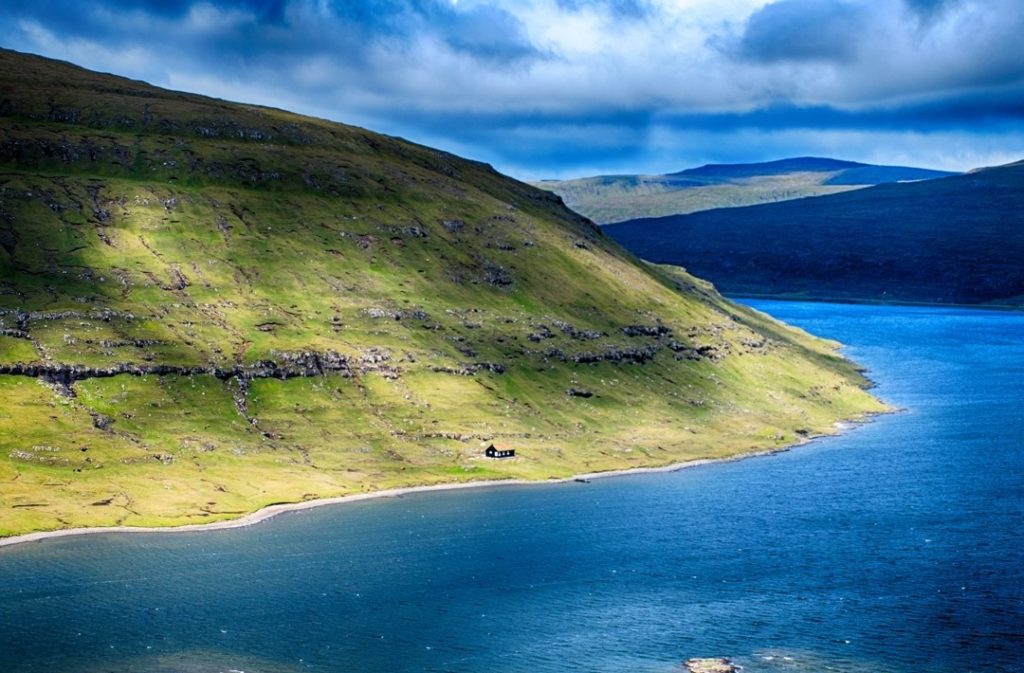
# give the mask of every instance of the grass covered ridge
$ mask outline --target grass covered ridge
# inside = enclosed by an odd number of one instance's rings
[[[728,301],[680,269],[641,264],[551,195],[500,175],[487,166],[348,126],[168,91],[5,50],[0,53],[0,372],[0,502],[0,535],[77,526],[185,524],[228,519],[271,504],[410,485],[485,479],[562,477],[580,472],[669,463],[776,448],[831,428],[834,421],[880,410],[855,367],[823,342]],[[214,374],[285,366],[328,357],[344,366],[285,378]],[[515,460],[493,461],[480,456],[485,440],[517,448]],[[68,374],[37,377],[16,374],[34,365]]]
[[[751,164],[712,164],[664,175],[611,175],[562,180],[544,180],[534,185],[560,195],[571,208],[604,225],[628,220],[684,214],[713,209],[757,205],[839,193],[884,183],[924,180],[955,175],[949,172],[898,166],[880,166],[825,158],[803,157]]]

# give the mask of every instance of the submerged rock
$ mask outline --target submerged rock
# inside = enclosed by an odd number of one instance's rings
[[[743,668],[735,665],[728,658],[691,658],[685,662],[686,669],[691,673],[739,673]]]

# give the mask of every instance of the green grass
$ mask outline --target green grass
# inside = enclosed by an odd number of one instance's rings
[[[546,193],[504,177],[483,165],[356,128],[166,91],[40,59],[0,51],[0,86],[12,101],[0,123],[0,205],[0,328],[28,333],[0,338],[0,364],[236,366],[308,351],[341,353],[352,363],[353,374],[252,380],[248,387],[209,376],[119,376],[78,381],[72,398],[31,377],[0,375],[0,535],[77,526],[183,524],[227,519],[275,503],[412,485],[486,479],[563,477],[582,472],[664,464],[782,447],[800,438],[796,431],[827,432],[836,420],[881,410],[856,368],[825,343],[726,300],[679,269],[642,264]],[[572,357],[643,348],[655,353],[649,362],[575,363]],[[515,460],[483,459],[481,444],[492,441],[516,447]],[[623,326],[661,323],[672,336],[626,336]],[[568,396],[569,387],[591,391],[590,398]],[[501,373],[478,367],[480,362],[501,365]],[[715,356],[684,357],[702,347]]]

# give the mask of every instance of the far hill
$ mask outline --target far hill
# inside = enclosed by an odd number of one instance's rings
[[[885,183],[923,180],[956,175],[949,172],[898,166],[881,166],[826,158],[802,157],[760,163],[738,164],[712,164],[663,175],[633,175],[601,176],[567,180],[546,180],[534,184],[560,195],[569,207],[599,223],[604,224],[642,217],[655,217],[688,213],[723,207],[738,207],[836,193]]]
[[[636,254],[653,261],[684,265],[690,272],[711,280],[722,292],[740,295],[766,295],[847,300],[1024,306],[1024,161],[953,177],[905,184],[888,184],[840,194],[751,207],[715,210],[680,216],[629,221],[606,227],[605,231]]]
[[[511,478],[536,479],[781,448],[816,433],[833,431],[835,421],[880,409],[855,366],[835,353],[836,347],[727,300],[680,269],[643,264],[553,195],[496,173],[490,166],[370,131],[275,110],[170,91],[62,63],[0,50],[0,484],[0,535],[83,525],[168,525],[229,519],[270,504],[414,485]],[[496,460],[483,453],[489,443],[516,454]]]

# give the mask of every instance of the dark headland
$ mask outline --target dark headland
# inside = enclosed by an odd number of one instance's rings
[[[1024,165],[1023,161],[951,177],[907,183],[886,184],[844,193],[741,208],[719,209],[677,216],[630,220],[605,227],[606,232],[641,258],[683,266],[727,294],[827,300],[1024,307]]]

